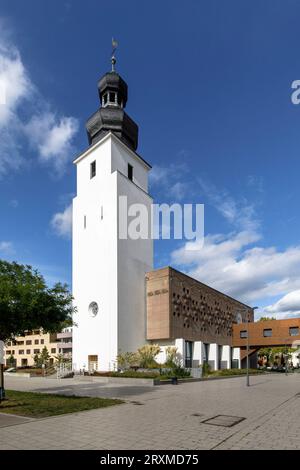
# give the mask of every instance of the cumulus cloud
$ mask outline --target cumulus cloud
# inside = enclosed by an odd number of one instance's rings
[[[300,313],[300,289],[288,293],[276,302],[268,306],[264,309],[267,314],[276,314],[276,318],[284,318],[294,316],[298,316]]]
[[[284,310],[283,306],[289,301],[295,301],[297,294],[291,295],[292,291],[299,292],[300,286],[300,246],[291,246],[279,251],[276,247],[263,245],[263,239],[260,229],[260,221],[256,218],[255,208],[245,200],[237,201],[225,190],[218,190],[212,185],[200,180],[201,187],[207,198],[209,203],[214,206],[233,228],[232,232],[225,234],[208,234],[205,238],[203,248],[199,244],[199,249],[191,251],[190,245],[198,242],[188,242],[171,253],[171,261],[175,265],[197,279],[221,291],[248,303],[271,303],[274,297],[284,296],[282,300],[273,305],[268,306],[265,313],[289,313],[294,311],[291,307]]]
[[[2,127],[11,121],[17,108],[24,99],[29,99],[34,89],[24,65],[19,52],[15,46],[11,45],[9,46],[2,41],[0,36],[0,82],[1,92],[0,121],[0,126]]]
[[[209,235],[205,237],[204,246],[198,251],[188,252],[186,245],[174,251],[171,257],[173,263],[184,268],[190,275],[210,285],[215,288],[249,303],[263,299],[285,294],[294,289],[300,289],[300,246],[290,247],[285,250],[280,251],[273,247],[265,247],[253,246],[260,238],[258,233],[244,231],[233,234],[223,235]]]
[[[12,169],[18,170],[24,162],[24,148],[27,141],[31,144],[32,150],[36,152],[41,162],[51,165],[59,176],[63,173],[67,160],[74,151],[72,143],[78,128],[78,121],[73,117],[60,116],[52,110],[48,102],[39,92],[22,60],[20,51],[1,31],[0,36],[0,158],[0,177]]]
[[[72,227],[72,204],[69,204],[64,210],[64,211],[54,214],[51,220],[51,224],[52,228],[57,235],[64,238],[69,238],[71,237]]]
[[[0,244],[0,254],[3,255],[10,255],[14,253],[15,251],[13,245],[13,243],[9,241],[1,241]]]
[[[74,150],[75,152],[72,142],[74,137],[78,130],[78,120],[72,117],[57,117],[54,113],[48,112],[38,116],[33,116],[29,122],[25,127],[25,132],[32,147],[37,149],[40,161],[47,163],[51,163],[58,174],[60,174],[64,171],[66,163]]]
[[[226,190],[218,188],[214,185],[206,180],[198,177],[198,183],[202,191],[205,195],[209,204],[213,206],[229,223],[240,229],[253,231],[257,230],[259,226],[259,222],[256,216],[254,206],[245,199],[238,201],[233,198]]]
[[[149,175],[149,183],[151,188],[155,188],[156,191],[159,195],[160,191],[166,198],[166,193],[171,200],[181,201],[185,197],[190,190],[190,186],[189,182],[186,177],[189,171],[187,166],[183,161],[178,163],[172,163],[169,167],[165,167],[158,165],[154,165]]]
[[[1,95],[0,112],[0,178],[8,171],[12,169],[16,170],[21,166],[22,160],[20,146],[18,139],[22,132],[22,124],[17,113],[18,107],[24,102],[29,100],[32,95],[34,89],[27,72],[21,59],[19,51],[13,46],[8,46],[0,34],[0,91]]]

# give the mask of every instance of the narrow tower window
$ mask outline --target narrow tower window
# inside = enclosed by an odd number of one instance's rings
[[[93,161],[90,165],[90,177],[91,179],[96,176],[96,161]]]
[[[129,180],[133,181],[133,166],[129,164],[128,165],[128,176]]]
[[[103,220],[103,206],[101,206],[101,220]]]
[[[86,215],[84,215],[84,229],[86,229]]]

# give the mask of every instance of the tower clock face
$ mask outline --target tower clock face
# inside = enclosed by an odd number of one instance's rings
[[[237,313],[236,317],[236,321],[238,324],[242,323],[242,317],[241,313]]]
[[[91,302],[88,309],[89,312],[92,317],[96,317],[97,313],[98,315],[99,308],[97,302]]]

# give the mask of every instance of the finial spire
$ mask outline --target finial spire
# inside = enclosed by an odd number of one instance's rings
[[[110,71],[114,72],[115,70],[116,59],[115,56],[115,52],[118,46],[118,42],[113,38],[112,39],[112,53],[111,58],[112,70]]]

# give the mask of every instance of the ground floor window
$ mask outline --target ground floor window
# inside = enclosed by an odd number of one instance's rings
[[[222,366],[222,359],[223,347],[224,346],[220,345],[218,347],[218,369],[222,370],[220,369],[224,368]]]
[[[209,344],[207,343],[203,343],[203,363],[208,363],[209,357]]]
[[[189,341],[185,341],[185,367],[190,368],[192,367],[193,348],[193,342]]]

